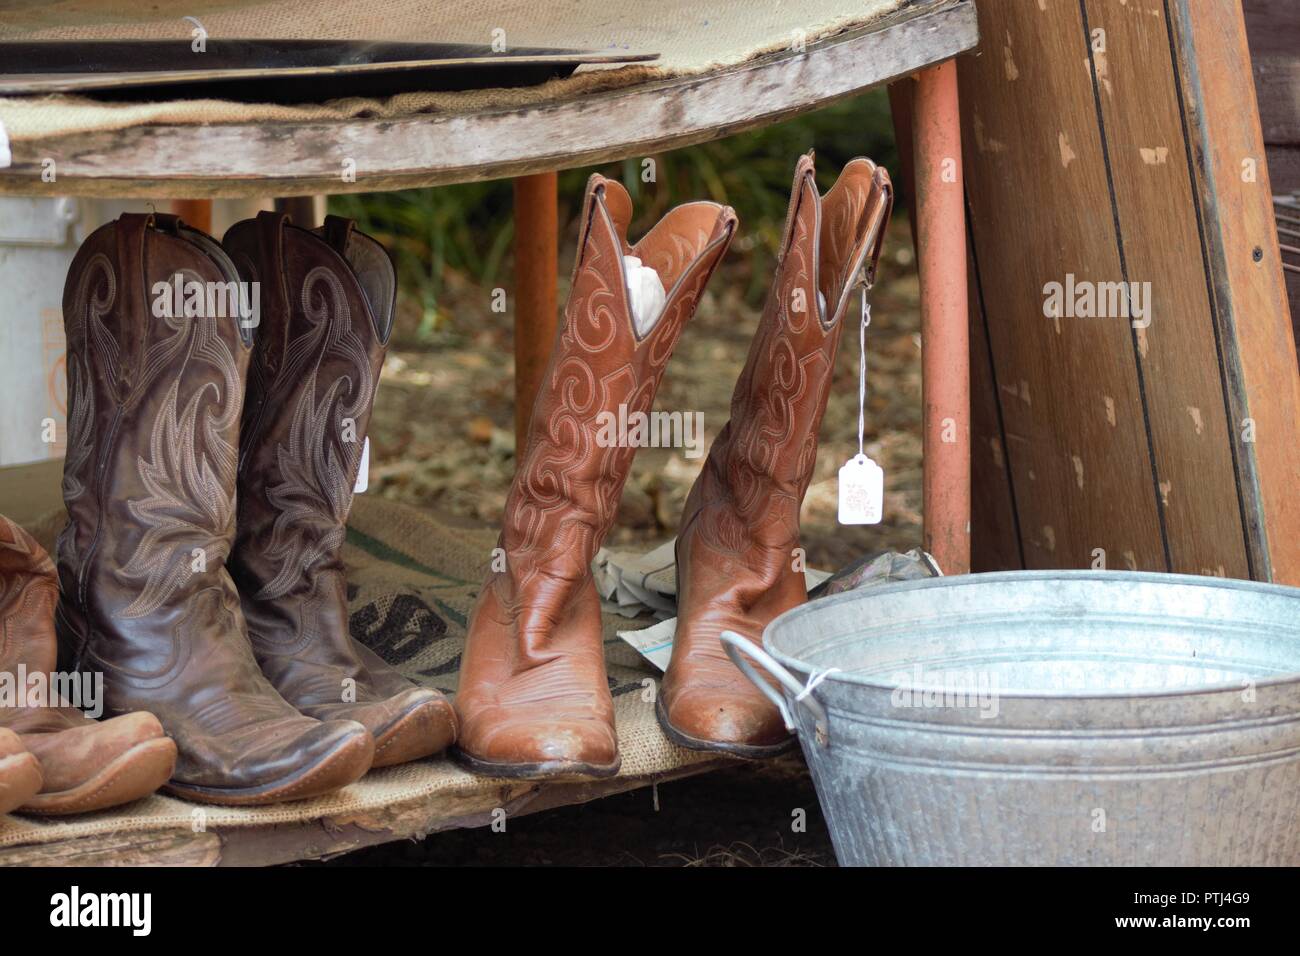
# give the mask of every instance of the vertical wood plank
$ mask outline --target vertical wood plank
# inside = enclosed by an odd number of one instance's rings
[[[963,101],[967,196],[1006,440],[1005,455],[1016,494],[1025,563],[1029,568],[1090,567],[1101,553],[1108,567],[1161,570],[1169,568],[1131,327],[1125,318],[1047,318],[1044,286],[1070,277],[1095,282],[1123,281],[1081,12],[1077,3],[982,0],[978,6],[983,53],[959,59]]]
[[[1271,206],[1271,193],[1241,5],[1230,0],[1170,0],[1167,4],[1193,153],[1196,196],[1203,222],[1211,274],[1211,285],[1232,390],[1231,429],[1236,445],[1251,538],[1259,542],[1265,566],[1256,570],[1259,577],[1300,586],[1300,379]]]
[[[1105,0],[1085,0],[1085,25],[1090,41],[1086,56],[1101,117],[1113,195],[1118,244],[1124,278],[1145,290],[1146,327],[1134,329],[1160,497],[1164,508],[1172,571],[1249,578],[1251,572],[1227,410],[1229,384],[1223,371],[1191,181],[1191,152],[1184,133],[1163,0],[1131,0],[1123,5]]]

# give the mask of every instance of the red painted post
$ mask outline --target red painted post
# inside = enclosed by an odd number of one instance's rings
[[[956,64],[949,61],[918,73],[912,118],[916,192],[916,231],[922,319],[923,408],[923,485],[924,545],[947,575],[970,572],[970,524],[971,504],[969,343],[967,303],[967,254]]]
[[[549,172],[514,179],[515,239],[515,406],[516,462],[522,459],[529,418],[553,347],[558,324],[557,290],[558,274],[557,173]]]

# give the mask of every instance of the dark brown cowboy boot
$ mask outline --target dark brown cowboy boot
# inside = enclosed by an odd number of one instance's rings
[[[41,790],[43,783],[42,769],[37,758],[26,750],[17,734],[0,727],[0,814],[8,813],[24,804]]]
[[[23,746],[40,761],[44,779],[41,791],[21,805],[25,812],[55,814],[86,812],[120,805],[154,793],[171,777],[176,761],[176,747],[152,713],[132,713],[97,722],[62,698],[64,688],[55,683],[57,660],[54,614],[59,591],[54,563],[36,541],[16,524],[0,515],[0,674],[8,674],[15,688],[25,692],[21,700],[0,703],[0,726],[19,734]],[[93,686],[80,702],[95,707]]]
[[[292,226],[284,214],[267,212],[234,225],[223,242],[244,277],[261,281],[262,309],[249,379],[240,451],[238,530],[230,566],[239,588],[252,644],[261,668],[279,692],[302,712],[321,719],[344,718],[362,722],[376,739],[375,767],[401,763],[442,751],[455,737],[455,711],[437,690],[416,686],[350,636],[342,548],[368,422],[394,316],[396,276],[388,254],[378,242],[354,230],[352,221],[330,216],[316,233]]]
[[[625,238],[632,211],[629,196],[619,184],[594,175],[588,185],[572,285],[559,334],[531,416],[526,444],[507,499],[500,543],[505,565],[488,576],[471,617],[456,703],[462,727],[456,755],[475,772],[506,777],[608,776],[617,772],[620,760],[603,654],[599,597],[591,573],[591,561],[613,521],[636,448],[601,440],[601,427],[625,405],[628,416],[649,411],[667,361],[712,272],[729,245],[736,221],[731,209],[711,203],[692,203],[673,210],[632,249]],[[655,271],[667,295],[661,313],[635,325],[624,270],[623,255],[635,256]]]
[[[671,659],[655,707],[667,736],[682,746],[754,758],[777,754],[792,743],[778,711],[731,662],[722,648],[719,633],[729,629],[758,641],[769,620],[807,600],[805,578],[794,558],[799,544],[799,513],[814,470],[819,426],[827,404],[837,345],[853,285],[866,264],[873,273],[892,205],[892,189],[886,171],[861,157],[850,162],[825,198],[818,196],[811,153],[797,166],[783,246],[765,309],[731,403],[731,418],[716,439],[685,506],[676,543],[678,615]]]
[[[238,274],[215,241],[167,216],[125,215],[95,231],[81,246],[70,269],[63,302],[67,338],[69,435],[63,492],[70,519],[58,547],[60,643],[73,669],[103,673],[106,713],[152,712],[179,747],[178,764],[167,789],[197,801],[227,804],[263,803],[318,795],[355,781],[370,767],[374,742],[364,727],[352,721],[317,722],[296,712],[263,677],[249,645],[237,591],[224,565],[234,538],[236,459],[251,331],[218,293],[237,289]],[[177,276],[215,294],[195,297],[200,315],[169,316],[167,287]]]

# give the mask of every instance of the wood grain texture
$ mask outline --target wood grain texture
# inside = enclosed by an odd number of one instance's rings
[[[1300,4],[1290,0],[1244,0],[1243,9],[1249,47],[1254,68],[1255,86],[1270,181],[1274,194],[1300,195]],[[1298,342],[1297,359],[1300,363],[1300,271],[1287,271],[1284,276],[1292,315],[1293,333]],[[1300,268],[1300,254],[1283,254],[1283,261]],[[1283,236],[1282,243],[1300,247],[1300,237]],[[1300,226],[1287,223],[1287,228],[1300,230]]]
[[[995,366],[989,346],[988,318],[983,305],[981,281],[972,243],[968,243],[968,294],[970,324],[971,438],[972,511],[971,522],[972,572],[1024,569],[1016,499],[1001,416]]]
[[[1072,2],[1022,3],[1015,0],[982,0],[979,8],[982,55],[960,59],[967,197],[1005,441],[1004,454],[1014,488],[1026,568],[1089,567],[1101,556],[1107,567],[1167,571],[1168,567],[1132,329],[1125,318],[1048,318],[1044,313],[1046,284],[1074,278],[1096,282],[1123,281],[1081,8]],[[977,508],[987,494],[982,486],[976,492]]]
[[[1294,492],[1300,481],[1300,408],[1294,338],[1285,302],[1241,7],[1230,0],[1089,0],[1025,3],[985,0],[979,6],[983,55],[961,61],[966,118],[967,178],[973,247],[1025,566],[1086,567],[1104,553],[1106,567],[1150,569],[1296,582],[1300,575],[1300,520]],[[1150,321],[1044,316],[1045,283],[1075,280],[1142,284]],[[976,458],[976,504],[1006,496],[1006,483]],[[1006,550],[988,560],[1006,563]]]
[[[655,82],[543,105],[466,114],[438,114],[332,123],[139,127],[56,139],[14,142],[12,167],[0,171],[0,194],[196,198],[377,191],[507,177],[647,155],[710,140],[798,115],[951,57],[977,44],[974,5],[959,0],[933,0],[885,17],[867,28],[809,46],[805,52],[773,54],[717,72]],[[41,183],[42,159],[56,160],[58,182]],[[355,182],[341,180],[342,162],[350,157],[356,164]]]
[[[1296,346],[1283,280],[1272,208],[1270,184],[1241,6],[1228,0],[1169,0],[1172,32],[1194,160],[1196,197],[1204,227],[1213,295],[1231,390],[1230,418],[1241,470],[1239,477],[1252,539],[1258,541],[1267,561],[1255,574],[1264,579],[1300,586],[1300,440],[1300,373],[1295,360]],[[1247,164],[1253,164],[1251,176],[1243,175]]]
[[[1095,92],[1099,103],[1124,277],[1149,289],[1150,325],[1136,331],[1137,359],[1144,385],[1145,410],[1155,453],[1155,472],[1169,543],[1170,571],[1251,578],[1227,407],[1227,383],[1223,375],[1191,180],[1191,155],[1185,139],[1163,0],[1131,0],[1123,6],[1106,0],[1087,0],[1085,8]]]

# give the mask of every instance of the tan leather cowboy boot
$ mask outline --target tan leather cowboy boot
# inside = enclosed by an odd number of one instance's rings
[[[24,804],[41,790],[43,783],[42,770],[36,757],[27,751],[17,734],[0,727],[0,814],[8,813]]]
[[[230,567],[239,588],[252,644],[260,666],[277,690],[303,713],[322,719],[344,718],[364,724],[376,740],[374,767],[401,763],[442,751],[455,737],[455,713],[439,691],[415,685],[350,636],[342,548],[369,419],[394,317],[396,274],[385,249],[373,239],[354,230],[352,221],[330,216],[316,233],[292,226],[284,214],[265,212],[227,231],[223,243],[244,276],[261,282],[261,315],[248,386],[240,450],[238,529]]]
[[[892,188],[886,171],[861,157],[850,162],[825,198],[818,196],[811,153],[798,162],[784,239],[775,278],[744,368],[733,395],[730,421],[720,432],[685,505],[676,543],[678,617],[671,659],[656,705],[659,722],[670,738],[682,746],[759,759],[780,752],[793,743],[776,708],[743,676],[726,655],[718,635],[729,629],[758,641],[769,620],[806,601],[805,577],[793,560],[799,544],[799,511],[814,470],[818,431],[828,399],[837,345],[854,281],[867,263],[873,273],[892,205]]]
[[[507,777],[610,776],[619,770],[619,754],[603,654],[600,604],[589,565],[613,521],[635,449],[600,439],[601,427],[625,405],[628,415],[649,411],[667,361],[712,272],[730,243],[736,220],[732,209],[701,201],[675,208],[632,249],[625,238],[633,207],[625,190],[618,184],[593,175],[588,184],[572,284],[561,327],[530,420],[527,439],[507,500],[500,544],[506,566],[490,573],[472,613],[456,702],[462,725],[456,756],[475,772]],[[622,258],[627,253],[654,270],[666,293],[662,312],[635,327]]]
[[[236,316],[226,293],[238,289],[236,270],[214,240],[168,216],[125,215],[95,231],[81,246],[70,269],[63,304],[67,336],[69,440],[62,493],[70,516],[58,546],[60,644],[73,669],[104,673],[105,712],[151,711],[178,745],[178,763],[167,790],[202,802],[248,804],[310,797],[342,787],[363,775],[373,758],[373,740],[362,725],[347,721],[320,722],[295,712],[262,675],[248,642],[238,594],[224,565],[234,537],[236,464],[240,417],[252,330]],[[176,316],[175,280],[179,274],[189,308]]]
[[[22,804],[24,812],[55,814],[85,812],[120,805],[152,794],[170,778],[176,762],[176,748],[152,713],[131,713],[100,722],[92,719],[64,699],[55,679],[58,652],[53,619],[59,590],[54,564],[36,541],[16,524],[0,515],[0,674],[6,674],[23,699],[0,702],[0,725],[18,734],[23,746],[40,761],[44,782],[40,792]],[[94,687],[81,702],[94,707]]]

